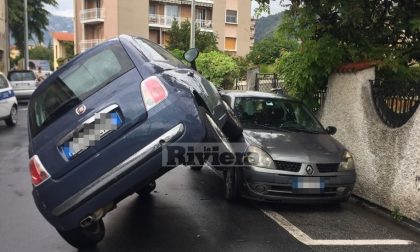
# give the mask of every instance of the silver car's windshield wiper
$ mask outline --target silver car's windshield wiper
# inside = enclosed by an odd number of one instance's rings
[[[324,132],[322,131],[311,130],[299,127],[291,126],[280,126],[280,129],[289,130],[289,131],[304,132],[306,133],[319,134]]]
[[[266,129],[270,130],[279,131],[291,131],[288,129],[284,128],[274,127],[266,125],[260,124],[254,124],[255,126]]]

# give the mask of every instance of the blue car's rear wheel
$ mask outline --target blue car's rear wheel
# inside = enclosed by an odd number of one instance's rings
[[[199,111],[200,117],[204,124],[205,128],[205,138],[204,136],[203,142],[208,143],[216,143],[221,144],[220,147],[224,147],[219,151],[229,151],[233,152],[232,148],[226,137],[224,133],[219,127],[214,120],[207,110],[203,107],[200,106],[198,109]],[[203,164],[199,164],[195,165],[191,165],[190,167],[192,170],[196,170],[196,171],[201,169]]]
[[[235,115],[233,111],[226,102],[223,101],[226,111],[226,121],[224,125],[222,130],[231,141],[238,139],[242,134],[242,130],[243,132],[242,126],[240,122]]]
[[[95,247],[97,243],[101,241],[104,237],[105,233],[105,227],[104,223],[102,219],[101,219],[84,228],[80,227],[72,230],[66,231],[58,231],[61,236],[70,244],[75,247],[79,249],[83,249]]]
[[[144,187],[137,191],[137,193],[140,197],[144,197],[150,195],[150,194],[156,187],[156,183],[157,182],[153,181],[151,182]]]

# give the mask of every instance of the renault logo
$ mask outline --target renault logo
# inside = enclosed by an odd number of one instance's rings
[[[79,115],[83,114],[86,110],[86,106],[83,104],[82,104],[78,106],[75,111],[77,115]]]
[[[307,174],[312,175],[314,172],[314,170],[312,166],[310,165],[309,164],[306,168],[306,170]]]

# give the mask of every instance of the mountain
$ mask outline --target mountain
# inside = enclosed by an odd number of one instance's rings
[[[268,36],[270,36],[276,31],[278,26],[281,22],[283,16],[283,12],[281,12],[276,14],[267,16],[268,17],[263,17],[257,20],[255,28],[255,42],[257,42]]]
[[[51,32],[74,32],[74,27],[73,18],[60,16],[50,15],[48,16],[49,24],[44,31],[44,39],[43,43],[46,47],[47,46],[51,43],[52,43],[51,36]],[[29,45],[34,45],[39,44],[37,40],[29,40]],[[10,37],[10,44],[14,45],[15,41],[11,35]]]
[[[52,42],[51,39],[51,32],[74,32],[74,27],[73,18],[69,17],[57,16],[53,15],[49,15],[48,20],[49,20],[49,24],[46,29],[44,33],[44,45],[48,46],[50,41]]]

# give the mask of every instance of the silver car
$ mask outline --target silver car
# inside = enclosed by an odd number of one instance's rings
[[[324,128],[312,113],[302,102],[285,96],[268,93],[245,91],[223,91],[222,96],[223,100],[230,105],[243,126],[244,130],[242,142],[246,145],[245,158],[245,167],[231,167],[225,169],[225,196],[229,201],[241,196],[258,200],[273,201],[304,202],[304,203],[326,201],[346,201],[350,195],[356,180],[355,164],[351,153],[341,144],[331,136],[337,131],[335,127]]]
[[[35,90],[37,86],[37,79],[35,73],[31,70],[15,70],[13,71],[9,71],[9,72],[7,76],[9,81],[12,86],[17,99],[29,99]]]

